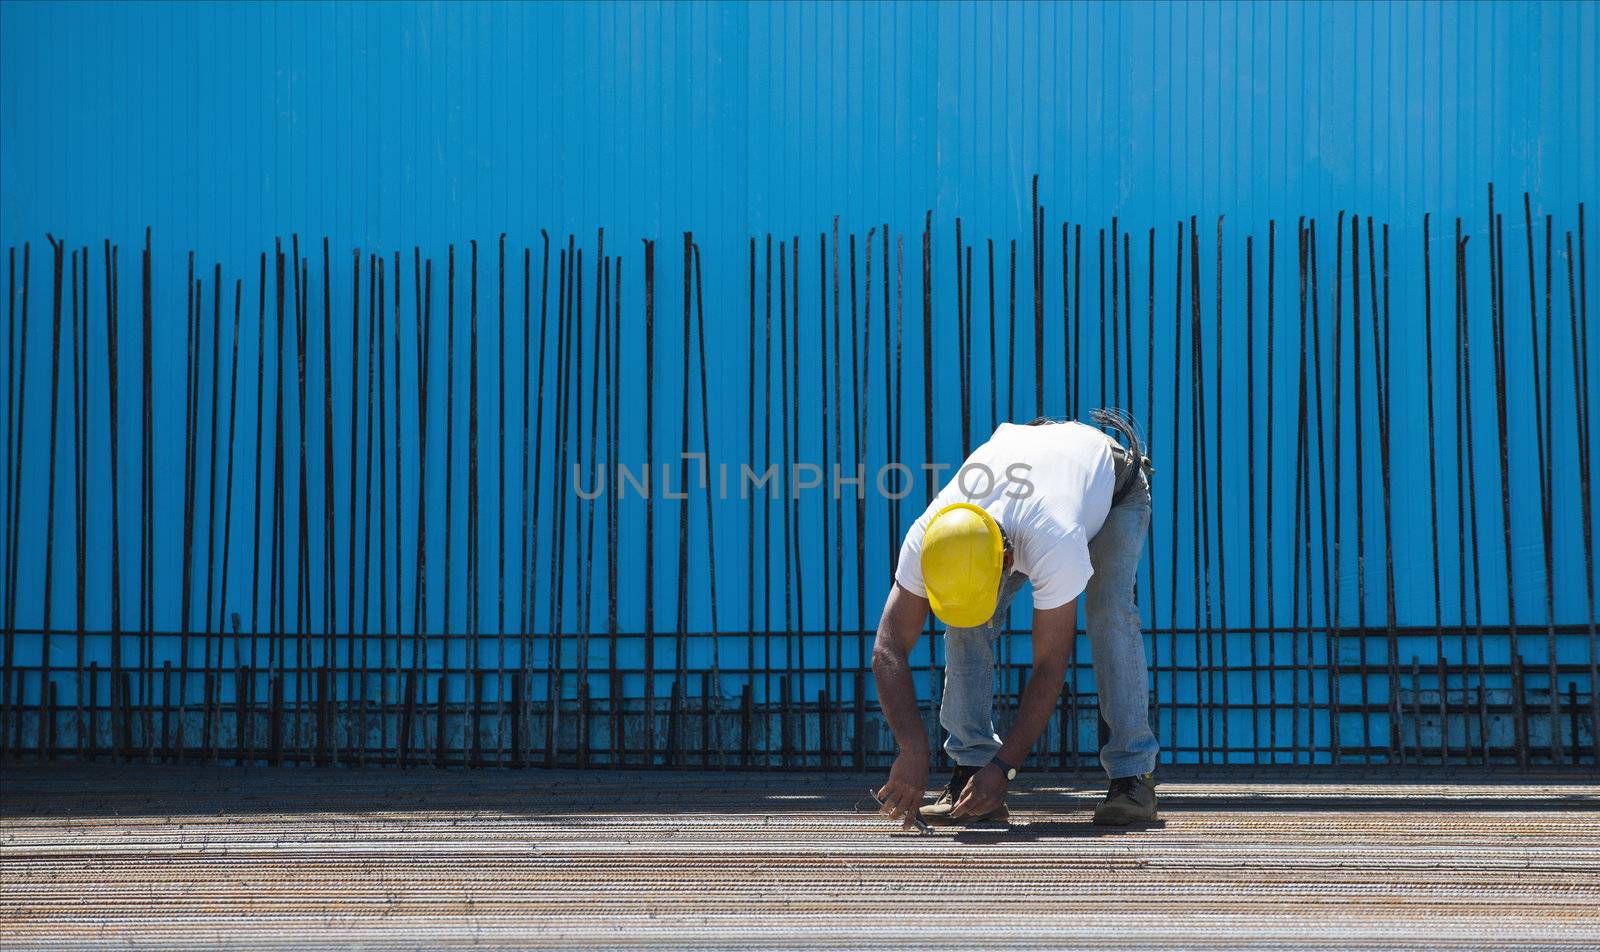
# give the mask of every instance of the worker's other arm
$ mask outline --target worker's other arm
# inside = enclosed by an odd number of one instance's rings
[[[1010,765],[1022,765],[1035,742],[1046,727],[1056,707],[1065,673],[1069,648],[1075,633],[1075,601],[1052,609],[1034,611],[1033,665],[1013,726],[998,752],[998,757]],[[1008,783],[1001,769],[990,765],[991,769],[983,769],[968,782],[961,798],[953,807],[951,816],[984,815],[1004,803]]]
[[[900,749],[888,781],[878,793],[886,815],[910,823],[909,814],[920,805],[926,790],[928,745],[917,704],[914,684],[908,659],[911,650],[920,638],[929,610],[929,602],[896,584],[891,589],[877,631],[873,654],[873,670],[881,709]]]

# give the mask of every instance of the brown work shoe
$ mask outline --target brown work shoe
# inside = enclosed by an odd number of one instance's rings
[[[1157,815],[1157,801],[1152,773],[1112,779],[1107,796],[1096,808],[1093,821],[1096,825],[1115,826],[1124,826],[1137,822],[1153,821]]]
[[[987,822],[1006,821],[1009,817],[1008,808],[1002,803],[998,808],[985,814],[956,817],[949,815],[959,800],[968,781],[983,768],[957,765],[953,769],[950,781],[936,801],[918,808],[923,821],[931,825],[961,825]]]

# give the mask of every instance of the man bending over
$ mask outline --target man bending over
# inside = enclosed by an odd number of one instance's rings
[[[930,825],[1005,820],[1007,787],[1050,720],[1064,681],[1080,595],[1084,606],[1102,717],[1110,727],[1110,741],[1099,753],[1111,787],[1093,817],[1098,825],[1120,825],[1155,819],[1156,800],[1152,775],[1159,747],[1147,717],[1146,660],[1133,586],[1152,511],[1148,467],[1133,427],[1120,412],[1095,411],[1094,422],[1118,430],[1126,446],[1085,424],[1040,420],[1028,425],[1004,423],[968,459],[907,532],[876,637],[873,664],[880,705],[901,750],[879,795],[885,815],[911,825],[914,810]],[[946,626],[946,668],[940,722],[948,735],[943,748],[955,766],[949,783],[935,803],[923,804],[928,777],[928,748],[907,658],[923,630],[929,608]],[[1013,596],[1026,580],[1033,582],[1033,668],[1011,729],[1004,740],[993,731],[994,645]]]

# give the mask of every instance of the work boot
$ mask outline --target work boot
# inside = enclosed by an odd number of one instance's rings
[[[1112,779],[1107,796],[1096,808],[1093,820],[1096,825],[1113,826],[1125,826],[1135,822],[1146,822],[1154,820],[1157,815],[1157,801],[1152,773],[1137,775]]]
[[[1007,820],[1010,812],[1003,803],[996,809],[986,814],[955,817],[949,816],[955,805],[959,801],[967,782],[983,768],[957,765],[953,769],[949,783],[935,802],[918,808],[923,821],[931,825],[958,825]]]

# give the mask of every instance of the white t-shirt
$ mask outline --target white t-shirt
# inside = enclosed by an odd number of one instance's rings
[[[1110,439],[1100,431],[1078,422],[1029,426],[1003,422],[988,441],[977,447],[907,532],[900,551],[895,581],[914,595],[926,596],[919,560],[924,533],[935,514],[949,504],[966,501],[984,508],[1004,530],[1013,547],[1013,570],[1025,574],[1033,584],[1033,607],[1042,610],[1061,606],[1080,596],[1093,572],[1087,545],[1103,524],[1111,507],[1115,478]]]

